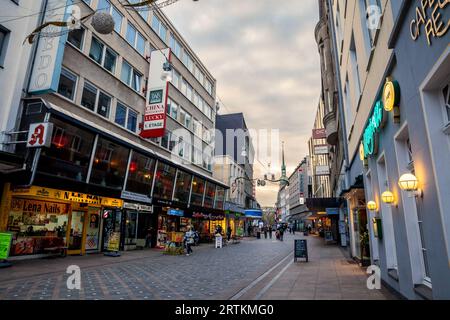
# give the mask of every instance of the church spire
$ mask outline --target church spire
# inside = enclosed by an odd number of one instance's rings
[[[285,159],[284,152],[284,140],[282,143],[282,161],[281,172],[281,176],[280,181],[281,179],[280,186],[281,187],[282,187],[286,185],[287,178],[286,171]]]

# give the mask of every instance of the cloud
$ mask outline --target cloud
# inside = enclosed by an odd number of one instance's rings
[[[317,1],[313,0],[302,1],[296,0],[203,0],[196,2],[184,0],[163,9],[175,26],[207,68],[217,80],[217,94],[224,103],[220,113],[244,112],[248,127],[255,129],[280,129],[280,140],[285,141],[286,159],[289,175],[308,152],[307,142],[310,137],[320,92],[320,70],[319,57],[314,37],[314,29],[318,19]],[[273,184],[256,190],[258,201],[263,205],[274,205],[277,196],[278,186]],[[255,177],[261,177],[267,170],[267,166],[255,162]],[[271,169],[280,175],[280,167]]]

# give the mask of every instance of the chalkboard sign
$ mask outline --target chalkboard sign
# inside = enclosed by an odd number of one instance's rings
[[[297,261],[297,258],[305,258],[307,263],[308,261],[308,260],[307,239],[297,239],[295,240],[294,255],[294,261]]]

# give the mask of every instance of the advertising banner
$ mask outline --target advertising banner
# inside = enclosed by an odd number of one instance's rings
[[[168,92],[168,83],[160,78],[163,71],[163,64],[170,60],[171,49],[167,48],[160,51],[156,50],[151,53],[150,68],[148,80],[146,109],[145,109],[143,127],[140,135],[144,138],[155,138],[164,136],[166,125],[166,112]]]
[[[317,155],[324,155],[328,154],[329,150],[328,152],[328,145],[317,145],[315,146],[314,147],[314,154]]]
[[[328,175],[330,174],[330,170],[328,166],[316,166],[316,175]]]

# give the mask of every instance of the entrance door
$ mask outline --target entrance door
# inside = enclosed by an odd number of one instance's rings
[[[84,211],[72,211],[70,222],[70,228],[68,229],[68,233],[67,237],[68,241],[68,254],[84,254],[85,248],[85,234],[86,212]]]
[[[102,251],[119,251],[119,247],[118,243],[121,238],[121,226],[122,214],[120,210],[106,209],[102,209],[103,227],[103,232]]]

